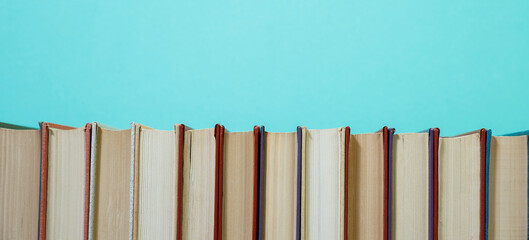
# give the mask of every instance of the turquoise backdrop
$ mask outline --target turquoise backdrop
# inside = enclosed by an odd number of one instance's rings
[[[385,125],[396,128],[397,132],[415,132],[431,127],[440,127],[442,135],[452,135],[483,127],[491,128],[496,135],[529,128],[529,0],[482,1],[380,0],[356,1],[233,0],[219,1],[126,1],[120,0],[66,1],[0,0],[0,77],[1,95],[0,121],[36,127],[39,120],[77,126],[94,121],[125,129],[133,121],[161,129],[171,129],[173,123],[184,123],[194,128],[206,128],[222,122],[230,131],[246,131],[256,124],[263,124],[270,131],[294,131],[297,124],[313,128],[330,128],[349,125],[354,133],[373,132]]]

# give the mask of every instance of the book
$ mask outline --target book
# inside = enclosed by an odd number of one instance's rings
[[[439,141],[439,150],[438,175],[439,179],[438,220],[438,239],[486,239],[487,211],[487,191],[488,184],[487,171],[489,150],[490,130],[483,129],[476,131],[453,137],[441,137]]]
[[[346,128],[341,128],[318,130],[307,129],[303,127],[300,128],[302,136],[301,147],[301,214],[300,239],[344,239],[346,230],[344,218],[345,218],[345,186],[346,140],[348,136],[346,133]]]
[[[91,148],[90,187],[89,232],[88,239],[129,239],[130,196],[131,156],[131,129],[119,130],[97,123],[92,123]]]
[[[440,137],[437,127],[418,133],[395,133],[394,129],[386,127],[375,133],[352,134],[349,127],[317,130],[299,126],[295,132],[280,133],[266,132],[264,126],[255,126],[251,131],[229,132],[219,123],[213,128],[195,130],[177,123],[172,130],[157,130],[133,122],[130,129],[119,130],[95,122],[76,128],[42,121],[40,130],[0,123],[0,239],[126,239],[254,239],[344,239],[429,239],[525,239],[529,234],[529,131],[492,137],[491,130],[483,129],[451,137]]]
[[[219,186],[222,202],[220,206],[219,233],[218,239],[256,239],[257,235],[257,224],[259,157],[259,127],[255,126],[253,131],[243,132],[229,132],[224,130],[222,146],[223,150],[222,167],[220,167],[222,181]]]
[[[179,186],[179,178],[180,168],[179,160],[184,159],[181,157],[183,146],[184,125],[176,124],[173,130],[168,131],[152,129],[143,125],[133,123],[131,137],[132,141],[131,172],[131,206],[133,210],[130,216],[130,239],[176,239],[178,235],[177,231],[179,215],[178,209],[181,199],[181,194]]]
[[[39,221],[39,239],[88,239],[89,212],[90,168],[91,124],[87,124],[83,127],[77,128],[45,122],[41,123],[41,159]]]
[[[357,134],[349,135],[348,147],[347,186],[347,239],[387,239],[390,235],[391,193],[391,175],[392,141],[394,130],[386,127],[375,133]]]
[[[488,239],[526,239],[528,235],[528,139],[527,132],[522,132],[503,136],[492,136],[490,142],[489,184],[488,221]]]
[[[301,142],[297,132],[282,133],[266,132],[264,126],[261,126],[260,133],[260,148],[259,152],[260,156],[259,181],[260,191],[259,198],[258,239],[268,240],[283,239],[296,239],[298,218],[298,209],[298,200],[302,200],[298,196],[298,154],[298,149],[301,149]]]
[[[399,240],[400,239],[437,239],[434,229],[436,225],[436,217],[437,177],[437,165],[438,151],[439,129],[434,128],[424,132],[418,133],[409,133],[395,134],[393,138],[392,165],[392,176],[391,180],[392,190],[391,200],[392,204],[391,235],[391,239]]]
[[[39,130],[15,125],[0,123],[0,239],[34,239],[38,238],[39,198],[40,145],[41,143]]]
[[[215,239],[219,236],[215,234],[216,222],[215,218],[218,217],[215,212],[217,200],[216,195],[217,185],[218,156],[220,149],[216,147],[220,142],[220,127],[195,130],[186,130],[184,139],[183,188],[182,203],[183,201],[182,220],[182,239]]]

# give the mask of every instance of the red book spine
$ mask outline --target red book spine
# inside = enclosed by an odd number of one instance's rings
[[[383,132],[383,136],[384,158],[384,204],[383,215],[384,223],[383,228],[384,228],[383,232],[384,232],[383,238],[384,240],[388,240],[388,222],[389,224],[388,217],[388,207],[389,185],[388,187],[389,181],[388,177],[389,171],[388,173],[389,165],[389,156],[388,151],[389,153],[388,138],[388,128],[385,126],[382,131]]]
[[[433,168],[434,173],[433,180],[433,240],[437,240],[438,238],[438,193],[439,189],[438,180],[439,180],[438,173],[438,160],[439,156],[438,152],[439,148],[439,129],[437,128],[435,129],[434,130],[434,164]]]
[[[216,149],[216,153],[215,160],[216,164],[215,171],[216,176],[215,177],[215,196],[214,219],[214,239],[218,240],[222,239],[222,197],[223,174],[222,176],[223,171],[222,166],[223,168],[223,160],[224,126],[217,124],[215,127]]]
[[[253,229],[252,234],[253,238],[251,238],[255,240],[257,239],[258,215],[258,190],[259,183],[258,185],[259,163],[259,139],[260,131],[258,126],[254,126],[253,135],[254,133],[254,176],[253,197]]]
[[[349,153],[350,131],[350,127],[346,127],[345,130],[345,162],[344,187],[344,240],[348,239],[348,208],[348,188],[349,158]]]
[[[41,128],[41,138],[42,136],[41,142],[42,146],[41,153],[41,173],[40,190],[39,225],[39,240],[46,240],[46,226],[47,204],[47,193],[48,171],[48,145],[49,135],[48,123],[42,123]]]
[[[480,143],[481,147],[480,162],[480,240],[486,240],[485,235],[486,215],[485,211],[486,207],[486,200],[485,202],[486,194],[486,141],[487,137],[486,129],[480,129]]]
[[[183,211],[182,213],[183,207],[183,170],[184,162],[183,158],[184,154],[184,143],[185,125],[182,124],[178,126],[179,130],[178,141],[178,154],[177,159],[178,163],[178,168],[177,191],[177,224],[176,229],[177,233],[176,240],[182,240],[182,227]]]

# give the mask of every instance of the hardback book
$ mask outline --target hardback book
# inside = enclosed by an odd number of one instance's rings
[[[182,216],[182,239],[207,239],[205,240],[217,239],[218,235],[217,223],[218,217],[217,207],[218,199],[218,179],[217,171],[219,166],[218,162],[220,155],[221,133],[224,134],[219,125],[214,128],[185,131],[184,143],[183,180],[183,192],[182,199],[183,205]]]
[[[346,193],[346,214],[346,239],[374,239],[387,240],[391,234],[391,176],[392,141],[394,130],[385,127],[378,132],[363,134],[347,134],[348,138],[347,145],[347,158]]]
[[[96,239],[109,239],[124,240],[129,238],[130,196],[131,154],[131,129],[120,130],[97,123],[92,123],[91,147],[90,186],[89,225],[89,240]]]
[[[528,233],[528,136],[529,132],[512,133],[508,136],[492,136],[490,143],[489,182],[488,223],[488,238],[497,240],[510,239],[527,239]]]
[[[454,137],[441,137],[439,141],[438,181],[438,239],[479,239],[483,240],[487,238],[486,230],[487,220],[487,190],[488,186],[487,167],[488,165],[490,130],[483,129]]]
[[[344,239],[346,231],[345,219],[346,215],[345,205],[346,201],[346,154],[348,134],[347,128],[341,128],[318,130],[314,130],[301,127],[301,153],[297,156],[301,158],[301,212],[300,239]]]
[[[259,189],[258,240],[265,240],[288,239],[296,239],[299,215],[301,207],[300,202],[301,198],[301,194],[298,196],[298,188],[301,193],[301,186],[298,180],[298,158],[301,148],[301,128],[299,134],[295,132],[284,133],[266,132],[264,126],[261,126],[259,148],[260,161],[259,174]]]
[[[221,125],[218,130],[223,131],[221,140],[222,156],[218,170],[219,179],[220,179],[218,192],[220,195],[219,215],[220,219],[218,220],[219,228],[218,239],[243,240],[256,239],[257,235],[258,193],[259,155],[259,127],[255,126],[253,131],[243,132],[229,132]]]
[[[37,239],[38,235],[39,203],[39,190],[40,148],[41,141],[38,129],[33,129],[15,125],[0,123],[0,239],[12,240],[21,239]]]
[[[437,239],[436,235],[437,219],[437,168],[439,133],[439,129],[434,128],[420,133],[409,133],[395,134],[393,138],[392,158],[391,199],[392,206],[391,233],[391,239],[397,240],[416,239],[426,239],[433,240]]]
[[[87,124],[83,127],[77,128],[44,122],[41,124],[41,157],[39,221],[39,239],[88,239],[89,211],[90,169],[91,124]]]
[[[133,123],[131,131],[132,150],[130,174],[131,187],[130,198],[131,207],[130,222],[130,239],[180,239],[179,229],[181,222],[179,207],[182,202],[181,173],[181,169],[183,158],[183,140],[185,129],[184,125],[176,124],[173,131],[157,130],[138,124]]]

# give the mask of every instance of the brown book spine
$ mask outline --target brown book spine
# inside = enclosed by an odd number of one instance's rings
[[[388,136],[389,134],[388,129],[385,125],[382,130],[383,134],[384,158],[384,198],[383,217],[384,221],[383,228],[383,238],[384,240],[388,240],[388,225],[389,221],[388,216],[388,199],[389,193],[388,194],[389,187],[388,189],[389,180],[388,176],[389,162],[389,148],[388,144],[389,140]]]
[[[259,171],[259,139],[260,131],[259,126],[254,126],[253,135],[254,133],[254,176],[253,197],[253,230],[252,235],[254,240],[258,239],[257,238],[258,218],[258,190],[259,192],[258,186],[259,186],[258,182],[259,176],[258,177]]]
[[[184,143],[185,125],[181,124],[178,127],[178,156],[177,155],[178,163],[178,173],[177,188],[178,186],[177,193],[177,218],[176,235],[177,233],[176,240],[182,240],[182,227],[183,211],[182,213],[183,207],[183,171],[184,159],[183,161],[184,155]]]
[[[216,149],[215,152],[215,195],[214,218],[214,240],[218,240],[222,239],[222,186],[223,174],[222,176],[223,171],[222,167],[223,163],[223,156],[224,130],[225,132],[224,126],[216,123],[215,130]]]
[[[346,127],[345,130],[345,157],[345,164],[344,169],[345,167],[344,182],[344,240],[348,239],[347,233],[348,233],[348,188],[349,156],[349,151],[350,137],[351,139],[350,132],[350,127]]]
[[[40,186],[40,190],[39,223],[39,240],[46,240],[46,225],[47,203],[47,193],[48,171],[48,143],[49,137],[48,133],[49,131],[48,127],[48,123],[41,123],[41,145],[42,143],[41,150],[41,167]]]
[[[480,129],[480,144],[481,148],[480,155],[480,240],[485,240],[486,238],[485,234],[486,218],[486,200],[485,202],[486,196],[486,144],[487,134],[486,129]]]
[[[433,219],[433,240],[437,240],[438,238],[438,201],[439,181],[438,170],[439,148],[439,142],[440,132],[438,128],[435,128],[433,134],[434,132],[434,151],[433,155],[434,159],[433,168]]]
[[[225,131],[224,126],[220,125],[220,139],[219,166],[219,179],[218,177],[219,183],[219,195],[218,200],[219,198],[218,209],[219,210],[218,217],[219,217],[218,222],[218,239],[221,240],[222,238],[222,219],[223,199],[223,159],[224,137],[224,133]]]
[[[220,143],[219,139],[220,137],[219,128],[220,130],[219,124],[216,124],[214,129],[215,143],[215,183],[214,204],[214,240],[218,239],[218,218],[219,220],[218,211],[218,197],[219,193],[218,178],[219,172],[218,174],[219,166],[219,153]]]

